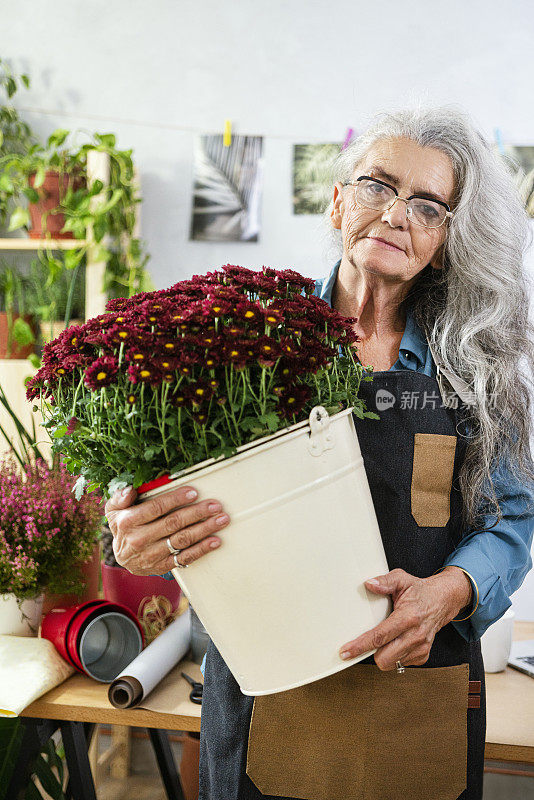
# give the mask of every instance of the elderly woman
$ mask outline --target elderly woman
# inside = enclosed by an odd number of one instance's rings
[[[484,631],[505,612],[532,564],[534,473],[530,452],[531,412],[530,378],[534,354],[523,253],[529,242],[529,222],[508,172],[463,112],[450,107],[385,114],[338,156],[333,199],[326,216],[343,250],[327,279],[317,281],[315,293],[341,313],[356,318],[357,355],[374,380],[361,384],[368,409],[380,412],[381,422],[354,418],[390,571],[365,583],[368,591],[391,595],[394,609],[386,620],[353,641],[340,642],[339,658],[377,651],[364,662],[396,679],[390,713],[367,716],[361,728],[361,752],[343,750],[345,730],[362,722],[361,696],[345,682],[339,705],[334,702],[335,676],[311,684],[333,729],[331,751],[310,757],[308,750],[315,734],[298,694],[285,704],[283,692],[270,707],[270,737],[278,742],[278,756],[269,764],[277,797],[334,798],[377,797],[479,800],[482,796],[485,731],[484,673],[479,640]],[[230,522],[217,499],[194,502],[194,487],[186,487],[132,509],[136,493],[129,489],[109,500],[106,509],[118,562],[137,574],[164,573],[177,563],[185,567],[225,541],[218,531]],[[211,641],[206,656],[201,735],[200,800],[254,800],[264,796],[253,782],[254,772],[247,760],[253,698],[244,695]],[[397,674],[422,665],[428,668],[411,676],[433,676],[432,668],[465,665],[479,699],[459,709],[450,685],[452,717],[435,720],[436,760],[444,759],[438,744],[444,725],[458,731],[458,745],[446,766],[450,780],[436,784],[439,768],[430,760],[422,762],[417,747],[417,729],[427,698],[410,696]],[[377,741],[388,746],[369,754],[369,730],[374,727]],[[166,539],[181,554],[164,556]],[[325,530],[325,562],[328,558],[328,534]],[[415,775],[407,789],[403,775]],[[378,693],[392,681],[376,684]],[[385,751],[398,749],[397,760]],[[369,701],[378,708],[377,693]]]

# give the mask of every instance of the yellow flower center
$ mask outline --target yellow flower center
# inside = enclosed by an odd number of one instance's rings
[[[254,312],[250,310],[245,312],[245,317],[250,318],[255,316],[255,312]]]
[[[149,377],[151,373],[150,372],[150,371],[145,369],[140,371],[140,376],[144,378]]]
[[[164,348],[171,349],[169,350],[174,349],[174,344],[172,343],[166,343]]]
[[[100,380],[104,380],[107,376],[107,373],[102,371],[97,374],[97,380],[102,381]]]
[[[126,338],[128,334],[127,331],[120,331],[118,335],[122,338]]]
[[[143,354],[139,353],[135,353],[133,357],[136,360],[140,360],[144,358]]]

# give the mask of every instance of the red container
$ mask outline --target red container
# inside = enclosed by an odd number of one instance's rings
[[[72,619],[66,633],[66,649],[70,657],[71,663],[81,672],[85,671],[79,657],[79,642],[84,629],[89,622],[100,611],[102,611],[107,604],[105,600],[95,600],[76,605],[78,610],[76,614]]]
[[[142,646],[145,642],[142,627],[134,614],[125,606],[104,600],[93,600],[64,609],[62,608],[52,609],[43,619],[41,627],[41,636],[50,640],[64,659],[70,663],[80,672],[87,672],[81,661],[79,648],[82,637],[89,624],[99,617],[110,613],[121,614],[134,622],[140,633]]]

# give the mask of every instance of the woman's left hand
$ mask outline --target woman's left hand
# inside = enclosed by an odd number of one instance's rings
[[[340,648],[340,653],[348,651],[348,658],[352,658],[374,649],[374,660],[378,667],[385,671],[395,669],[397,660],[404,666],[423,664],[427,662],[436,632],[457,616],[460,609],[468,604],[471,593],[471,584],[468,577],[458,567],[450,566],[438,574],[424,579],[416,577],[401,569],[395,569],[386,574],[365,582],[366,588],[375,593],[392,596],[394,609],[386,620]]]

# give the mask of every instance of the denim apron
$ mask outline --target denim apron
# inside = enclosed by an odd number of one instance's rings
[[[308,800],[403,800],[408,797],[433,800],[482,800],[486,720],[484,670],[479,641],[467,642],[450,623],[437,632],[426,664],[406,667],[405,674],[377,669],[372,656],[334,675],[288,692],[255,697],[244,695],[211,639],[206,654],[200,740],[200,800],[256,800],[263,797]],[[372,382],[362,382],[359,390],[368,410],[380,414],[380,421],[353,416],[390,571],[398,567],[422,579],[437,573],[465,534],[462,522],[462,498],[458,481],[467,443],[463,404],[444,404],[436,378],[410,370],[374,372]],[[468,685],[480,691],[480,701],[468,702]]]

